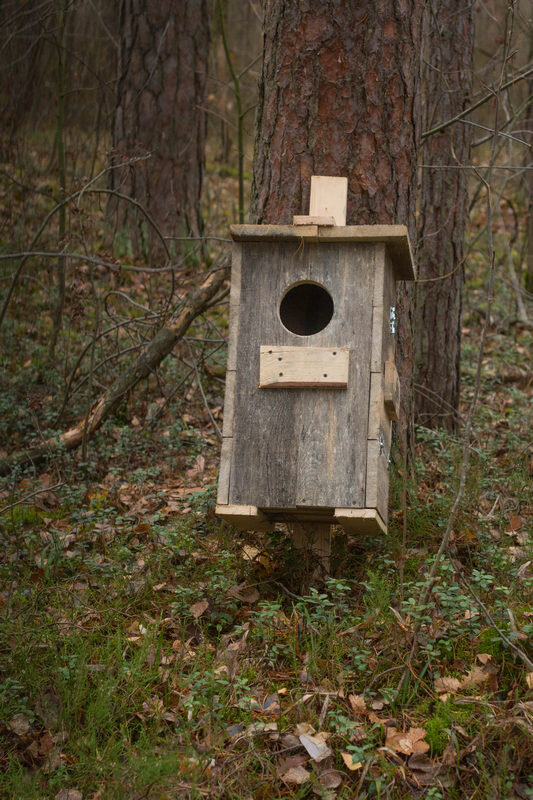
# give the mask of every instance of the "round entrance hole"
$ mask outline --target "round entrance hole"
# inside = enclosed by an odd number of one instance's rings
[[[282,324],[292,333],[302,336],[308,336],[318,333],[328,325],[334,313],[334,305],[332,297],[324,287],[318,284],[310,282],[302,282],[289,289],[281,300],[279,313]]]

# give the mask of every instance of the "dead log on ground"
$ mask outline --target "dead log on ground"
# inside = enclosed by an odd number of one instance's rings
[[[178,311],[166,327],[160,329],[138,358],[133,366],[118,377],[93,405],[90,411],[75,426],[58,436],[50,438],[34,448],[13,454],[0,461],[0,475],[7,475],[15,466],[38,462],[63,450],[72,450],[91,437],[107,418],[118,409],[139,382],[150,375],[173,349],[179,340],[184,336],[194,319],[202,313],[220,290],[229,273],[229,256],[220,268],[211,273],[201,285],[187,294]]]

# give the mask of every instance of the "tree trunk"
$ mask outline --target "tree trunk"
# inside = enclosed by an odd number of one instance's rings
[[[355,3],[332,0],[266,0],[264,62],[259,95],[252,194],[252,215],[258,223],[291,223],[293,214],[307,214],[311,174],[348,176],[347,224],[407,224],[414,234],[417,150],[416,86],[418,82],[422,3],[418,0],[368,0]],[[398,305],[400,312],[398,359],[402,383],[404,424],[409,415],[411,355],[410,292],[402,283]]]
[[[2,122],[0,134],[0,159],[7,163],[12,157],[12,148],[15,143],[17,134],[20,138],[20,127],[33,110],[35,101],[43,92],[43,56],[47,36],[52,35],[50,29],[53,25],[51,6],[35,0],[28,0],[24,3],[4,0],[0,5],[0,35],[3,43],[0,52],[0,68],[4,76],[0,98],[0,111]]]
[[[200,236],[202,231],[201,195],[205,150],[206,116],[204,112],[210,35],[207,0],[122,0],[120,58],[117,100],[113,130],[112,187],[136,199],[145,207],[165,236]],[[157,259],[163,255],[161,242],[126,203],[118,207],[118,228],[130,239],[135,254]],[[115,168],[122,162],[148,154],[149,158]],[[173,248],[179,252],[179,241]]]
[[[64,200],[66,196],[65,123],[65,99],[67,87],[67,57],[65,43],[67,28],[67,17],[69,10],[68,0],[56,0],[56,28],[55,44],[57,51],[57,97],[56,120],[56,149],[60,197],[60,201]],[[50,366],[54,365],[57,341],[61,332],[65,302],[67,259],[59,258],[57,264],[57,293],[53,317],[53,323],[49,346],[47,359]],[[58,250],[65,246],[66,225],[66,205],[62,203],[58,213]]]
[[[468,171],[457,167],[468,164],[470,159],[471,127],[462,121],[424,140],[421,151],[422,177],[419,212],[417,261],[420,281],[416,288],[415,387],[415,404],[417,421],[424,426],[433,428],[443,426],[452,430],[456,427],[459,394],[462,288],[464,279],[465,229],[468,215],[467,192]],[[459,114],[469,103],[472,83],[473,53],[473,5],[462,0],[432,0],[427,21],[423,117],[424,131]]]
[[[526,225],[527,252],[526,257],[526,272],[524,282],[526,291],[533,294],[533,170],[529,169],[526,173],[524,181],[528,206]],[[533,76],[527,81],[529,102],[526,111],[525,121],[526,137],[532,152],[533,150]],[[529,64],[533,59],[533,28],[531,28],[529,35]],[[528,152],[525,157],[525,163],[530,166],[530,155]]]

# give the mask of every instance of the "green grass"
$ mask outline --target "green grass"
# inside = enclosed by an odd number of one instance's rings
[[[526,798],[533,781],[531,695],[525,666],[502,638],[501,632],[531,656],[533,577],[531,478],[529,361],[533,340],[530,329],[510,324],[514,301],[505,284],[499,281],[488,340],[465,496],[426,607],[419,602],[457,490],[463,443],[460,435],[418,428],[412,473],[392,467],[389,534],[385,537],[355,537],[335,530],[332,578],[301,594],[307,577],[282,525],[273,534],[238,533],[214,517],[219,447],[184,345],[105,424],[83,452],[66,453],[42,470],[17,470],[0,485],[0,523],[0,798],[54,799],[61,789],[79,789],[85,800],[202,798],[356,797],[384,800]],[[87,411],[89,356],[73,369],[96,324],[88,270],[79,267],[68,293],[62,344],[54,371],[46,370],[46,346],[51,325],[46,264],[35,263],[32,281],[14,298],[6,324],[2,364],[6,379],[0,399],[0,437],[7,453],[60,431]],[[464,416],[472,393],[487,262],[485,251],[470,256],[465,295],[461,411]],[[112,354],[147,335],[147,328],[133,324],[140,309],[115,301],[108,316],[133,323],[96,342],[97,387],[108,385],[117,367]],[[224,365],[227,305],[221,305],[191,327],[188,340],[198,362]],[[281,780],[290,758],[307,756],[299,737],[306,724],[324,735],[331,754],[324,762],[304,761],[310,778],[301,787]],[[158,310],[171,284],[127,273],[118,287],[142,307]],[[429,750],[421,757],[387,748],[387,730],[421,729]],[[217,224],[225,235],[235,185],[230,167],[207,175],[208,193],[228,195]],[[224,387],[215,376],[199,373],[209,407],[220,426]],[[101,245],[100,209],[86,198],[87,235]],[[49,205],[41,195],[25,230],[15,232],[22,242]],[[466,683],[444,699],[435,682],[441,677]],[[197,275],[207,268],[195,251],[188,254],[187,267]],[[115,285],[104,272],[94,279],[102,297]],[[419,646],[410,662],[413,628],[421,622]],[[25,180],[45,172],[36,155]],[[124,256],[133,253],[124,235],[114,242]],[[342,756],[349,753],[363,766],[351,771]],[[328,770],[338,776],[339,785],[326,790]],[[69,385],[71,393],[61,420],[57,415]],[[468,587],[491,612],[487,620]],[[51,235],[42,248],[56,245]]]

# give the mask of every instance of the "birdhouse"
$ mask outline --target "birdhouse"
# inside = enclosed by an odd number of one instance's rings
[[[399,225],[345,226],[347,179],[316,176],[312,178],[310,215],[294,217],[292,225],[235,225],[230,228],[233,241],[229,340],[222,449],[216,514],[240,528],[262,530],[277,521],[300,523],[336,523],[354,532],[386,532],[392,420],[398,417],[400,389],[394,357],[396,318],[396,281],[415,279],[407,228]]]

